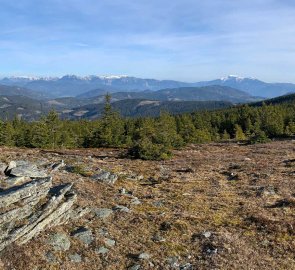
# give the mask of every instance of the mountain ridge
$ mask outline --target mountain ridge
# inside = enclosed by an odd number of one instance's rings
[[[85,76],[69,75],[58,77],[30,77],[22,76],[6,77],[0,80],[0,84],[11,86],[16,86],[28,88],[32,90],[50,95],[55,97],[78,96],[86,92],[99,88],[110,93],[119,92],[127,92],[129,91],[138,92],[146,90],[156,91],[169,88],[192,87],[199,87],[216,85],[232,87],[233,88],[244,91],[254,96],[259,96],[268,98],[283,95],[289,92],[295,92],[295,84],[289,83],[269,83],[250,77],[240,77],[235,75],[231,75],[219,79],[208,81],[192,82],[192,83],[173,80],[166,80],[146,79],[123,75],[108,75],[104,76],[96,75]]]

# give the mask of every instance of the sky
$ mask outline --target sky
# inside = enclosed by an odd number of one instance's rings
[[[86,75],[101,75],[122,74],[144,78],[169,79],[192,82],[219,78],[230,74],[257,78],[270,82],[295,82],[295,0],[143,0],[0,0],[0,76],[24,75],[59,76],[67,74]]]

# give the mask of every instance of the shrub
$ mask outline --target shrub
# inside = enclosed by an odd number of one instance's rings
[[[262,143],[266,143],[270,141],[271,140],[267,137],[265,132],[261,130],[257,130],[255,134],[251,136],[250,141],[251,144]]]
[[[145,160],[160,160],[167,159],[172,156],[172,154],[169,148],[165,147],[165,145],[161,144],[154,143],[150,140],[147,138],[142,138],[142,139],[138,141],[134,147],[130,148],[129,153],[129,155],[135,158],[137,158]]]

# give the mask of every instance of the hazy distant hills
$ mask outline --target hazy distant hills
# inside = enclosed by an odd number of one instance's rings
[[[83,77],[72,75],[68,75],[61,77],[8,77],[0,80],[0,84],[10,86],[15,86],[27,88],[52,97],[60,97],[85,95],[84,93],[92,90],[97,92],[99,91],[93,89],[99,89],[100,93],[95,95],[101,95],[107,92],[113,93],[118,92],[138,92],[146,90],[155,91],[166,89],[171,89],[189,87],[197,87],[212,86],[216,85],[229,87],[244,91],[253,96],[269,97],[273,97],[286,94],[291,92],[295,92],[295,84],[287,83],[268,83],[252,78],[243,78],[236,76],[229,76],[225,78],[209,81],[190,83],[168,80],[145,79],[127,76],[87,76]]]
[[[45,94],[46,93],[41,93],[37,91],[33,91],[29,89],[23,87],[15,86],[0,85],[0,96],[6,95],[7,96],[25,96],[29,98],[40,99],[44,99],[49,98],[49,95]]]
[[[190,84],[181,82],[164,80],[163,81],[151,79],[143,79],[125,76],[91,76],[81,77],[73,75],[67,75],[60,78],[52,77],[54,78],[42,78],[35,77],[29,78],[19,77],[5,78],[0,80],[0,84],[21,86],[44,93],[48,93],[53,96],[57,97],[68,96],[76,96],[90,90],[101,88],[104,91],[112,92],[125,91],[157,90],[167,88],[172,88],[190,86]]]
[[[262,99],[260,98],[254,97],[240,90],[234,89],[230,87],[214,85],[216,86],[196,87],[185,87],[170,89],[166,89],[155,91],[128,92],[118,92],[112,94],[112,100],[135,99],[150,99],[164,101],[208,101],[212,100],[217,101],[227,101],[235,103],[248,102],[256,101]],[[101,94],[101,90],[99,88],[97,91],[93,90],[85,93],[78,98],[92,98],[97,96]]]
[[[12,118],[16,115],[26,120],[35,120],[52,109],[58,111],[62,117],[72,119],[84,118],[93,119],[101,115],[103,108],[104,97],[105,93],[111,93],[113,107],[124,116],[132,117],[143,116],[157,116],[162,109],[174,114],[199,110],[210,110],[223,108],[242,103],[261,104],[259,96],[277,96],[295,91],[295,84],[270,84],[255,79],[233,76],[211,81],[195,83],[187,83],[165,80],[143,79],[125,76],[94,76],[80,77],[72,75],[60,77],[11,77],[0,80],[0,119]],[[290,94],[282,97],[265,101],[273,103],[289,101],[294,102],[294,95]]]

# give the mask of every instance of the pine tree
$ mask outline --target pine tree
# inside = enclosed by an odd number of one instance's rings
[[[111,98],[108,93],[105,97],[105,103],[103,115],[101,121],[99,122],[99,126],[95,132],[94,132],[91,144],[95,147],[119,147],[123,145],[124,139],[123,137],[124,133],[124,121],[120,116],[118,112],[113,111],[111,105]]]
[[[5,121],[7,122],[2,123],[0,129],[0,145],[11,146],[15,146],[14,137],[15,132],[13,127],[12,122]]]
[[[178,148],[184,145],[184,143],[181,137],[177,132],[176,122],[174,117],[172,116],[167,112],[161,112],[160,116],[157,120],[155,129],[156,127],[155,141],[160,144],[164,145],[165,148],[170,149],[174,148]]]
[[[48,127],[47,127],[45,119],[42,119],[42,120],[38,122],[31,126],[30,134],[31,140],[30,145],[31,143],[31,147],[38,148],[48,148],[52,147],[52,140],[48,131]]]
[[[184,142],[187,143],[191,143],[195,142],[196,136],[196,129],[192,121],[192,119],[190,115],[186,114],[178,116],[177,116],[176,120],[178,133],[183,139]]]
[[[44,120],[45,124],[48,134],[48,145],[49,147],[54,149],[55,148],[58,146],[57,143],[59,139],[60,133],[59,133],[61,122],[57,113],[53,110],[49,112],[49,113],[45,118]]]

